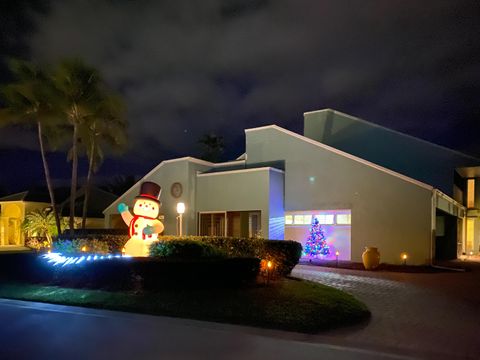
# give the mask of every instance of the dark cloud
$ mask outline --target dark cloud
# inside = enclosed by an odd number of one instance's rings
[[[197,140],[203,133],[215,132],[226,136],[230,156],[242,152],[241,143],[244,128],[273,122],[299,132],[302,128],[302,112],[331,106],[374,122],[480,155],[480,148],[471,134],[480,129],[476,122],[479,112],[478,100],[480,79],[479,6],[477,1],[406,1],[402,0],[354,1],[253,0],[247,1],[204,0],[200,1],[63,1],[53,2],[47,14],[37,16],[36,31],[29,44],[33,59],[52,62],[66,56],[80,56],[100,69],[110,84],[122,92],[128,102],[131,140],[130,156],[151,165],[165,157],[199,153]]]

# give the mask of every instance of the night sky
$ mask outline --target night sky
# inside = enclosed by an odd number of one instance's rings
[[[244,152],[244,129],[273,123],[301,133],[303,125],[303,112],[330,107],[388,127],[480,157],[480,25],[480,3],[476,1],[339,0],[325,1],[278,0],[126,1],[116,0],[42,1],[2,0],[0,6],[0,83],[11,80],[4,61],[10,56],[51,63],[65,57],[78,56],[99,69],[109,84],[123,95],[128,107],[130,147],[123,157],[109,159],[99,173],[99,183],[116,174],[143,175],[162,160],[186,155],[199,156],[201,152],[198,139],[207,132],[224,136],[226,145],[225,161]],[[0,129],[0,185],[6,191],[19,191],[44,181],[35,134],[24,129]],[[64,153],[51,154],[52,172],[58,183],[68,182],[69,166]],[[86,173],[86,165],[83,161],[81,170]]]

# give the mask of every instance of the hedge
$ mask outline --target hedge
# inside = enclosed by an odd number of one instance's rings
[[[299,261],[302,251],[302,247],[300,243],[289,240],[269,240],[252,238],[216,237],[194,236],[179,237],[173,236],[162,236],[158,239],[162,241],[197,241],[209,244],[215,247],[229,257],[255,257],[272,261],[274,265],[274,270],[278,275],[283,276],[288,275]]]
[[[300,243],[288,240],[270,240],[250,238],[192,236],[180,237],[176,236],[159,236],[159,243],[154,243],[152,249],[152,256],[161,257],[215,257],[221,256],[232,257],[254,257],[272,261],[274,265],[274,271],[281,276],[288,275],[298,262],[301,256],[302,247]],[[80,253],[84,245],[87,252],[108,253],[120,253],[128,239],[128,235],[91,234],[86,236],[71,239],[64,234],[54,242],[53,249],[66,255]],[[211,247],[196,247],[195,243],[207,244]],[[175,242],[170,245],[164,245],[168,242]]]
[[[76,265],[54,266],[42,257],[32,253],[0,255],[0,280],[7,281],[16,281],[32,283],[40,283],[66,287],[117,290],[160,290],[165,287],[173,287],[178,288],[191,287],[221,286],[230,287],[253,283],[259,272],[260,261],[256,258],[202,258],[188,259],[149,257],[143,258],[116,258],[85,262]]]
[[[122,250],[129,238],[128,235],[97,234],[95,234],[85,236],[72,237],[65,235],[60,236],[55,240],[53,242],[53,249],[66,255],[73,254],[77,254],[82,252],[82,248],[85,247],[87,252],[95,253],[102,253],[119,254]]]
[[[153,243],[150,248],[150,256],[155,257],[184,258],[205,258],[226,257],[224,252],[211,244],[187,239],[180,240],[163,240]]]

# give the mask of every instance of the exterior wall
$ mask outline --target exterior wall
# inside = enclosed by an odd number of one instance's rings
[[[131,211],[133,207],[134,198],[139,195],[140,188],[140,184],[145,181],[151,181],[155,182],[161,186],[162,190],[160,198],[162,205],[160,212],[164,217],[163,223],[165,227],[164,234],[176,235],[176,204],[183,201],[186,205],[186,211],[184,215],[183,230],[185,234],[194,234],[196,230],[195,205],[194,201],[195,187],[195,175],[197,171],[204,171],[209,169],[208,166],[190,162],[189,159],[182,159],[167,161],[159,168],[154,170],[143,178],[104,211],[105,219],[105,227],[109,228],[111,225],[110,221],[111,215],[118,214],[117,205],[121,202],[127,203]],[[173,183],[178,182],[182,184],[183,192],[179,198],[174,198],[171,194],[170,190]]]
[[[318,210],[351,209],[352,214],[351,233],[351,260],[359,262],[365,246],[375,246],[379,248],[382,262],[401,263],[400,254],[405,251],[409,253],[409,264],[423,264],[428,262],[430,257],[431,232],[432,226],[431,218],[432,214],[431,203],[432,189],[427,186],[423,186],[361,162],[321,147],[313,141],[309,141],[300,136],[271,127],[246,130],[247,164],[252,165],[270,161],[285,160],[285,211]]]
[[[460,167],[480,165],[480,160],[460,153],[377,125],[330,109],[304,113],[304,135],[310,138],[390,169],[432,185],[448,195],[453,197],[453,185],[454,181],[453,170]]]
[[[270,168],[253,169],[205,174],[197,174],[196,208],[196,212],[230,211],[252,211],[257,210],[261,211],[262,234],[264,238],[283,239],[283,174],[277,170]],[[281,218],[281,229],[277,229]]]
[[[0,246],[7,245],[8,239],[7,239],[9,231],[15,233],[15,246],[24,246],[25,240],[25,234],[21,229],[21,225],[25,218],[26,214],[36,210],[42,210],[51,205],[47,203],[37,202],[13,201],[6,201],[4,202],[0,202],[0,207],[2,208],[2,212],[0,215]],[[15,218],[17,223],[16,227],[10,227],[7,225],[6,218]]]

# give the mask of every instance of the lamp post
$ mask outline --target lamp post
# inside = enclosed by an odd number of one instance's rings
[[[338,267],[339,255],[340,254],[338,250],[335,252],[336,260],[336,267]]]
[[[177,209],[179,224],[179,228],[178,235],[181,236],[182,236],[182,218],[185,211],[185,205],[183,202],[179,202],[178,204],[177,202]]]

